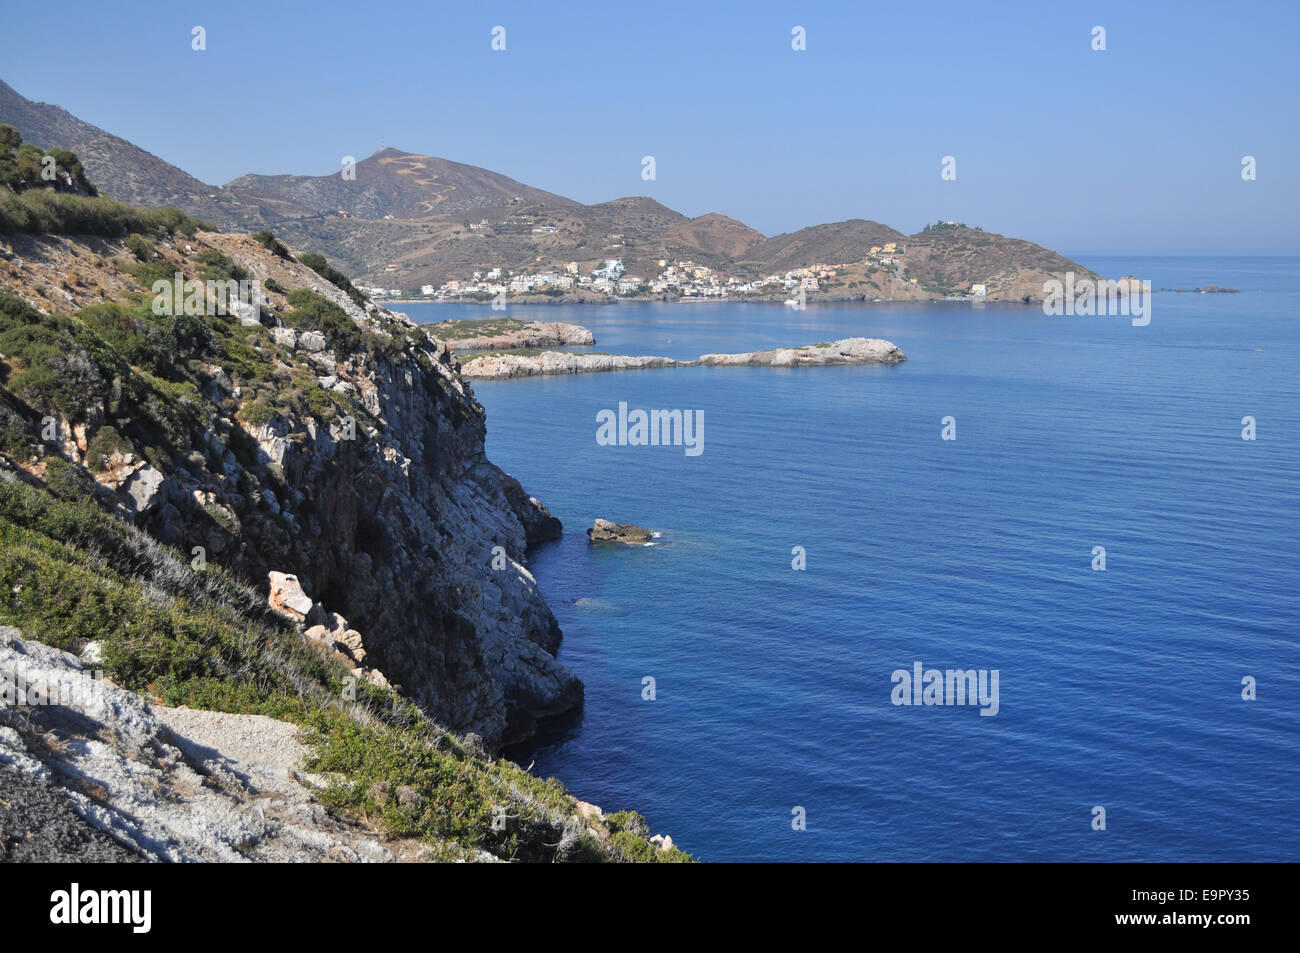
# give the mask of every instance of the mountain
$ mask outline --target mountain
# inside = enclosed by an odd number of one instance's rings
[[[222,186],[209,186],[147,152],[52,105],[29,101],[0,81],[0,121],[15,125],[24,138],[41,146],[60,145],[77,153],[92,181],[116,198],[154,208],[172,205],[227,230],[271,228],[293,247],[323,253],[361,282],[409,290],[500,268],[516,273],[560,272],[572,261],[585,273],[607,258],[623,259],[628,273],[646,280],[660,274],[659,260],[688,260],[738,278],[754,278],[817,264],[857,265],[838,290],[828,284],[813,296],[853,299],[925,298],[967,293],[973,284],[984,284],[992,300],[1041,299],[1043,280],[1069,272],[1092,277],[1088,270],[1034,243],[946,223],[910,237],[886,224],[860,219],[816,225],[768,238],[741,222],[716,213],[690,218],[647,196],[627,196],[589,206],[479,167],[389,147],[358,162],[353,180],[335,171],[325,175],[243,175]],[[896,243],[892,265],[870,260],[871,249]]]
[[[256,226],[264,222],[316,214],[313,210],[273,194],[247,189],[233,192],[203,183],[175,166],[121,138],[75,117],[59,106],[30,101],[0,79],[0,123],[12,124],[27,142],[46,148],[58,146],[76,152],[92,181],[105,193],[121,201],[150,208],[176,206],[190,214],[223,226]]]
[[[458,215],[486,208],[506,207],[523,203],[563,207],[579,205],[572,200],[525,185],[498,173],[449,160],[387,148],[355,164],[355,179],[344,179],[342,169],[326,175],[314,176],[276,175],[245,175],[227,184],[226,189],[236,193],[246,191],[283,198],[322,213],[334,214],[340,209],[357,218],[409,220]]]
[[[669,227],[660,236],[661,241],[667,246],[699,249],[709,254],[735,259],[743,258],[746,252],[764,241],[762,233],[736,220],[717,213],[709,213]]]
[[[1039,245],[962,225],[945,224],[935,226],[906,238],[907,252],[905,258],[906,273],[924,287],[943,293],[966,293],[973,282],[985,284],[990,300],[1041,300],[1044,281],[1073,271],[1077,277],[1095,280],[1098,276],[1089,269]]]
[[[77,153],[91,178],[100,189],[123,201],[141,205],[146,197],[149,204],[165,201],[182,200],[192,203],[206,199],[212,188],[159,158],[118,137],[73,116],[59,106],[29,101],[0,79],[0,121],[15,126],[25,141],[44,147],[63,147]]]
[[[872,247],[880,247],[890,242],[905,242],[907,237],[901,232],[876,222],[859,219],[813,226],[793,232],[774,236],[752,246],[745,251],[744,260],[758,263],[772,271],[782,271],[820,262],[829,263],[855,262],[866,258]]]

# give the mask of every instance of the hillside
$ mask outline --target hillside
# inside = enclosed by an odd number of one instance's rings
[[[0,800],[17,770],[55,789],[92,826],[149,859],[230,859],[214,836],[256,859],[320,859],[321,837],[353,860],[370,840],[398,859],[667,860],[685,856],[654,845],[636,814],[606,814],[491,754],[530,736],[551,718],[581,709],[584,687],[554,657],[562,634],[525,564],[529,546],[557,536],[560,523],[484,455],[484,413],[444,343],[369,302],[319,256],[295,254],[271,236],[211,233],[178,213],[144,211],[76,194],[53,195],[36,188],[46,234],[0,234],[0,615],[1,674],[8,679],[28,667],[91,692],[85,704],[36,718],[0,703]],[[157,766],[179,706],[273,719],[276,738],[299,737],[314,781],[295,794],[339,821],[251,818],[251,795],[234,779],[206,802],[176,787],[178,776]],[[77,655],[106,670],[123,722],[109,721]],[[188,799],[189,812],[132,814],[145,796]],[[172,753],[193,773],[212,773],[197,741]],[[83,780],[110,776],[137,779],[90,791]],[[86,739],[117,732],[118,744],[106,751]],[[66,222],[86,223],[104,234],[68,234]],[[33,640],[62,651],[36,652]]]
[[[61,146],[77,153],[97,186],[120,200],[137,204],[177,204],[178,200],[194,205],[207,201],[211,188],[179,169],[127,141],[79,119],[58,106],[28,101],[0,79],[0,121],[15,126],[26,141],[43,146]],[[145,196],[149,203],[140,203]]]
[[[342,210],[357,218],[382,219],[389,217],[406,220],[462,214],[476,210],[525,203],[563,207],[579,204],[565,198],[531,187],[494,172],[440,158],[418,155],[387,148],[356,163],[354,180],[344,178],[339,169],[320,176],[268,175],[245,175],[225,185],[229,191],[273,195],[329,215]]]
[[[781,271],[819,262],[832,263],[856,262],[866,258],[872,246],[882,246],[889,242],[902,242],[907,238],[903,233],[877,222],[855,219],[846,221],[813,226],[767,239],[748,248],[743,257],[743,261],[756,263],[771,271]]]
[[[92,180],[105,192],[121,201],[150,208],[175,206],[201,218],[225,224],[243,224],[255,226],[265,221],[312,214],[312,210],[280,197],[250,189],[235,194],[204,183],[158,157],[113,134],[81,120],[57,106],[28,100],[0,79],[0,122],[15,126],[25,141],[44,147],[61,146],[78,154]]]
[[[909,237],[885,224],[861,219],[815,225],[768,238],[743,223],[714,212],[691,219],[647,196],[631,196],[585,205],[482,168],[390,148],[360,160],[354,181],[333,170],[323,175],[244,175],[223,186],[208,186],[162,160],[54,106],[31,102],[0,82],[0,123],[13,123],[26,140],[41,145],[72,142],[91,177],[115,197],[156,209],[170,204],[228,231],[272,227],[294,246],[316,248],[365,285],[409,290],[499,268],[515,274],[561,272],[573,261],[585,275],[611,257],[625,262],[627,274],[649,280],[660,273],[659,261],[688,261],[743,280],[824,263],[854,267],[813,294],[812,300],[922,300],[968,293],[973,284],[986,285],[989,300],[1041,300],[1043,281],[1069,270],[1088,277],[1092,272],[1034,243],[971,229],[939,228]],[[868,259],[872,250],[893,242],[899,247],[888,263]],[[605,295],[586,289],[564,293],[566,300],[605,300]],[[758,296],[783,301],[785,288]]]
[[[1039,245],[960,225],[931,228],[908,237],[904,268],[906,276],[917,278],[919,284],[940,293],[966,293],[974,282],[986,284],[989,300],[1041,300],[1044,281],[1073,271],[1077,277],[1095,279],[1099,277],[1089,269]]]
[[[750,249],[764,241],[764,236],[756,230],[734,219],[715,213],[709,213],[669,227],[663,230],[658,237],[665,249],[698,250],[708,255],[731,259],[740,259]]]

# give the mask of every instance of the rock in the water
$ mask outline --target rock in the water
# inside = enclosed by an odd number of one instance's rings
[[[493,379],[645,369],[702,366],[761,366],[784,367],[856,364],[898,363],[907,360],[902,351],[891,342],[882,339],[851,338],[798,347],[754,352],[705,354],[695,361],[682,361],[656,356],[637,356],[543,350],[535,353],[485,353],[468,355],[462,362],[462,372],[465,377]]]
[[[643,544],[651,542],[653,538],[652,532],[642,527],[632,524],[621,524],[598,518],[594,521],[594,526],[586,531],[591,543],[608,543]]]
[[[700,357],[698,363],[707,366],[762,366],[783,367],[846,364],[898,363],[907,360],[902,351],[891,342],[882,339],[850,338],[808,346],[731,354],[707,354]]]
[[[452,344],[457,351],[554,347],[574,345],[593,345],[596,341],[591,331],[584,327],[562,323],[526,322],[507,320],[482,322],[474,321],[451,321],[425,327],[428,332]]]
[[[551,351],[541,351],[535,354],[507,354],[488,352],[468,357],[462,362],[462,376],[473,378],[494,379],[662,368],[678,366],[679,362],[663,356],[637,356]]]

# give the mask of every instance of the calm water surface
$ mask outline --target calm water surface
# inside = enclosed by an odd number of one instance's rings
[[[559,657],[587,683],[586,713],[524,756],[606,811],[632,807],[702,860],[766,859],[965,860],[1294,860],[1299,858],[1300,626],[1300,259],[1286,258],[1079,256],[1112,278],[1131,271],[1166,287],[1212,283],[1241,289],[1238,295],[1156,294],[1151,325],[1134,329],[1127,318],[1046,318],[1038,307],[954,304],[808,307],[718,304],[519,308],[517,317],[578,322],[595,332],[598,351],[687,357],[864,335],[889,338],[909,356],[898,367],[686,368],[473,384],[488,412],[489,454],[564,520],[565,539],[536,550],[532,566],[566,634]],[[974,707],[895,707],[890,673],[921,660],[925,667],[998,669],[1000,712],[987,718]],[[619,405],[704,411],[704,454],[688,458],[680,447],[603,447],[595,444],[596,412]],[[652,548],[593,549],[582,532],[596,516],[642,524],[664,534]],[[494,317],[486,307],[404,305],[416,320]],[[957,440],[940,440],[942,417],[956,417]],[[1240,439],[1245,415],[1257,418],[1258,440]],[[1091,830],[1092,807],[1106,807],[1107,830]],[[1093,546],[1106,547],[1106,572],[1091,570]],[[1257,679],[1258,700],[1241,700],[1244,676]],[[793,807],[806,809],[807,831],[791,830]],[[794,546],[806,548],[807,570],[791,570]],[[657,699],[642,701],[643,677],[656,679]]]

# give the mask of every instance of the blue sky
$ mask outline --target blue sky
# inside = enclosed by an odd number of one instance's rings
[[[1300,34],[1300,3],[966,3],[486,3],[455,10],[432,2],[72,3],[57,8],[11,3],[0,16],[0,76],[28,98],[58,104],[214,184],[248,172],[320,174],[338,170],[341,155],[366,156],[385,144],[479,165],[587,203],[643,193],[689,215],[718,211],[772,234],[822,222],[863,216],[909,231],[942,217],[1069,250],[1300,250],[1300,77],[1291,48]],[[1257,181],[1242,181],[1241,161],[1248,154],[1257,160]],[[657,180],[641,180],[641,157],[656,157]],[[207,51],[191,50],[191,27],[206,28]],[[957,180],[942,181],[939,162],[955,156]],[[791,50],[791,28],[806,28],[807,50]],[[491,50],[491,29],[506,27],[506,51]],[[1107,50],[1091,50],[1091,30],[1105,26]]]

